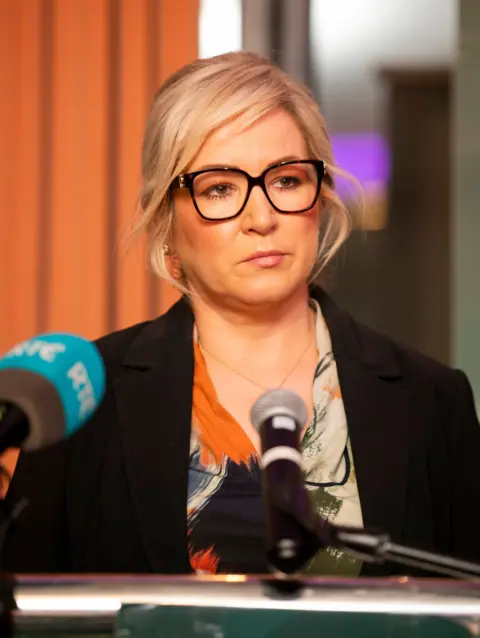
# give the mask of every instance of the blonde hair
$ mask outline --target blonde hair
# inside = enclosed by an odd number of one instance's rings
[[[188,292],[183,284],[170,274],[166,251],[172,227],[174,210],[170,187],[173,181],[192,162],[210,133],[239,116],[245,117],[248,126],[269,112],[281,108],[291,115],[304,135],[310,157],[324,161],[326,169],[320,195],[323,206],[317,260],[309,280],[313,284],[350,234],[351,225],[349,213],[334,190],[334,174],[344,174],[334,166],[331,144],[325,121],[315,100],[308,88],[265,59],[252,52],[229,53],[205,59],[199,59],[176,72],[161,86],[153,101],[148,118],[142,149],[142,167],[143,183],[139,199],[139,216],[133,230],[133,236],[145,231],[149,240],[150,263],[155,273],[184,292]]]

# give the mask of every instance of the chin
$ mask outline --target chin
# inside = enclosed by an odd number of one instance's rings
[[[258,306],[258,305],[275,304],[284,301],[306,286],[305,278],[293,278],[282,276],[284,277],[262,277],[252,278],[252,280],[244,282],[244,284],[238,292],[238,297],[243,303]]]

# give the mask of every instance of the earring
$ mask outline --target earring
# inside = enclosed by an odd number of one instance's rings
[[[163,253],[166,255],[170,255],[170,249],[168,245],[166,244],[164,244],[163,247]]]
[[[179,261],[176,257],[172,259],[171,268],[171,273],[173,278],[178,281],[182,281],[181,280],[183,276],[183,272]]]

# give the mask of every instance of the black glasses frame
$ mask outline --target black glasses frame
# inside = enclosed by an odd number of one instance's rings
[[[319,196],[323,179],[326,174],[325,164],[323,160],[310,159],[308,160],[292,160],[283,162],[270,166],[266,169],[258,176],[254,177],[242,169],[223,167],[205,169],[190,173],[180,174],[172,183],[172,188],[188,188],[192,201],[197,212],[204,220],[212,222],[224,221],[237,218],[244,210],[254,186],[259,186],[262,190],[271,206],[278,212],[282,214],[298,214],[306,212],[312,208]],[[239,211],[234,215],[221,218],[210,218],[205,216],[200,210],[195,198],[193,185],[195,178],[199,175],[206,173],[220,171],[240,173],[247,178],[248,186],[245,199]],[[315,196],[310,206],[301,210],[293,211],[282,210],[275,205],[269,195],[265,183],[265,177],[271,171],[280,167],[287,166],[294,164],[310,164],[314,166],[317,172],[318,183]]]

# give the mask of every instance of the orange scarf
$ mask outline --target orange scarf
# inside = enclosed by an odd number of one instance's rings
[[[213,462],[220,464],[225,455],[237,464],[243,463],[248,464],[256,455],[252,442],[239,424],[225,408],[219,403],[213,384],[209,375],[204,357],[196,340],[194,346],[194,363],[193,404],[192,408],[193,426],[200,440],[202,449],[201,460],[202,464],[207,465]]]

